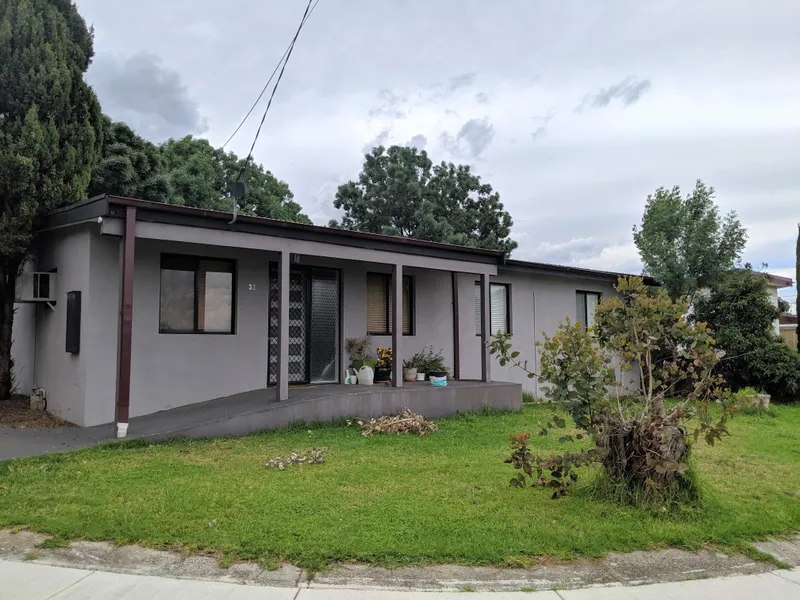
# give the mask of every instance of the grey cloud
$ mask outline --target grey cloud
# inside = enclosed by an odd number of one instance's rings
[[[535,141],[539,139],[545,135],[547,126],[552,119],[555,115],[555,111],[552,108],[545,116],[541,117],[535,117],[532,119],[535,124],[538,125],[536,129],[531,134],[533,140]]]
[[[477,73],[473,72],[471,73],[464,73],[450,78],[445,87],[448,92],[452,93],[462,88],[470,87],[474,83]]]
[[[651,88],[651,82],[647,79],[638,79],[632,76],[628,76],[620,82],[607,88],[604,88],[595,93],[586,95],[582,103],[575,109],[578,113],[588,107],[595,108],[602,108],[606,107],[614,100],[620,100],[625,107],[633,104],[639,101],[644,94]]]
[[[418,150],[424,150],[427,144],[427,137],[421,134],[417,134],[412,137],[409,141],[404,144],[405,146],[410,147],[416,148]]]
[[[369,110],[369,118],[382,117],[386,117],[398,119],[406,117],[406,111],[401,107],[409,101],[407,97],[396,93],[389,89],[382,89],[378,94],[378,98],[379,104]]]
[[[545,126],[541,126],[534,130],[531,134],[533,140],[535,141],[540,138],[545,134],[546,130]]]
[[[463,124],[456,136],[443,132],[440,137],[442,144],[448,151],[457,156],[472,158],[477,158],[485,151],[492,142],[495,136],[495,131],[493,126],[489,122],[487,116],[482,119],[471,119]]]
[[[387,127],[386,129],[381,130],[375,138],[366,144],[362,148],[362,153],[366,154],[370,153],[372,149],[378,146],[386,146],[389,139],[390,131]]]
[[[122,58],[105,55],[97,56],[87,76],[101,102],[104,112],[113,118],[127,123],[139,134],[154,141],[161,141],[170,137],[182,137],[188,134],[204,134],[208,129],[207,119],[201,115],[198,102],[193,98],[177,72],[163,66],[160,57],[152,53],[142,52],[127,58]]]
[[[489,95],[485,92],[478,92],[475,96],[475,101],[480,104],[484,104],[488,103],[489,99]]]
[[[579,261],[598,256],[603,250],[611,244],[610,240],[604,240],[588,237],[590,238],[577,238],[558,243],[543,242],[538,245],[534,251],[535,260],[548,263],[559,264],[573,264]]]

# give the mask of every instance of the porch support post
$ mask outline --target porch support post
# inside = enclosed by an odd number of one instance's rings
[[[124,439],[127,435],[129,419],[131,368],[134,272],[135,239],[136,227],[136,207],[126,207],[126,213],[122,248],[119,335],[117,383],[115,413],[116,436]]]
[[[290,252],[281,250],[279,258],[278,279],[278,363],[276,387],[276,400],[281,402],[289,399],[289,322],[290,282]]]
[[[491,356],[489,350],[491,314],[490,299],[490,289],[489,276],[484,273],[480,277],[481,300],[481,380],[485,382],[491,382]]]
[[[392,375],[392,383],[393,387],[402,387],[403,383],[403,361],[402,357],[403,325],[403,267],[401,263],[393,265],[391,290],[392,294],[392,345],[393,359],[392,366],[393,370]]]

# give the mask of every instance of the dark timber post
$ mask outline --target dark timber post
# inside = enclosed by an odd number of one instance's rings
[[[481,370],[482,374],[481,379],[484,382],[491,382],[491,355],[489,351],[490,332],[491,322],[490,293],[489,275],[483,273],[480,278],[481,300]]]
[[[115,411],[116,433],[118,438],[126,438],[129,419],[132,344],[133,293],[134,285],[134,264],[136,221],[136,207],[126,207],[123,243],[122,260],[119,338],[117,386]]]
[[[289,309],[290,299],[290,252],[285,250],[280,253],[278,274],[279,302],[278,312],[279,316],[278,333],[278,366],[276,388],[276,400],[281,402],[289,399],[289,321],[290,313]]]
[[[393,387],[402,387],[403,383],[402,340],[403,342],[403,268],[402,264],[393,264],[391,292],[392,290],[392,355],[393,359],[392,364],[392,383]]]

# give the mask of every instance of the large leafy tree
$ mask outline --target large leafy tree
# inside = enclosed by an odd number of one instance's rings
[[[739,260],[747,240],[747,234],[733,210],[722,218],[714,201],[714,189],[698,180],[694,189],[683,198],[679,187],[675,186],[671,190],[661,187],[652,195],[648,196],[640,228],[634,227],[634,240],[644,264],[644,271],[661,282],[673,298],[686,294],[692,294],[699,289],[715,285]]]
[[[215,148],[205,139],[188,136],[177,140],[171,139],[158,146],[138,136],[124,123],[109,122],[109,134],[104,147],[102,160],[93,174],[90,190],[92,194],[108,193],[211,210],[231,211],[233,202],[228,193],[229,186],[238,176],[244,161],[234,153]],[[293,200],[293,195],[286,183],[278,180],[259,164],[249,163],[241,178],[246,184],[246,197],[239,203],[242,214],[311,224],[310,220],[302,211],[302,207]]]
[[[89,188],[89,195],[94,196],[105,192],[129,197],[161,202],[168,202],[172,195],[172,189],[165,161],[158,147],[152,143],[139,136],[125,123],[112,121],[109,117],[104,117],[104,142],[102,157],[93,172]]]
[[[380,145],[367,154],[358,179],[339,186],[334,203],[335,207],[345,211],[341,221],[330,221],[331,227],[391,235],[498,250],[509,254],[518,244],[510,238],[512,219],[509,213],[505,211],[498,194],[471,171],[469,166],[443,162],[434,166],[426,152],[411,148],[398,146],[384,147]]]
[[[101,144],[102,122],[99,104],[95,95],[82,78],[93,56],[93,36],[71,0],[0,0],[0,398],[7,398],[11,392],[11,342],[14,308],[15,280],[22,265],[31,251],[34,221],[41,215],[56,208],[85,198],[92,168],[97,159]]]

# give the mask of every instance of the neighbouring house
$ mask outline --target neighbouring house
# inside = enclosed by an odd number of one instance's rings
[[[776,306],[779,306],[779,290],[793,286],[793,280],[790,278],[772,274],[764,274],[768,279],[768,284],[767,284],[770,297]],[[781,335],[780,319],[776,319],[774,323],[774,330],[777,335]]]
[[[375,345],[394,347],[394,386],[402,386],[402,360],[429,346],[442,350],[455,381],[515,382],[537,394],[537,383],[513,368],[501,368],[488,353],[487,340],[498,331],[512,332],[515,346],[535,370],[537,362],[535,344],[543,331],[551,334],[566,317],[590,324],[599,299],[614,292],[617,273],[505,259],[499,252],[242,216],[234,220],[230,214],[104,195],[52,212],[41,222],[35,259],[18,281],[21,299],[38,301],[18,305],[14,327],[13,358],[20,389],[44,388],[50,412],[84,427],[115,422],[123,436],[130,418],[261,389],[278,403],[290,400],[300,386],[342,384],[349,360],[343,351],[345,339],[371,334]],[[516,394],[519,403],[519,385],[487,392]]]
[[[797,349],[798,347],[797,329],[798,323],[798,315],[785,314],[780,316],[779,325],[779,329],[781,337],[788,346],[793,349]]]

